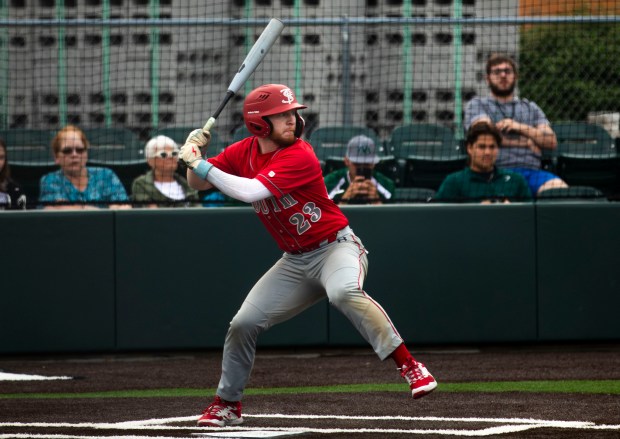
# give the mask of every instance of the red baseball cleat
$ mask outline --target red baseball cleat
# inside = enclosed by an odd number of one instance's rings
[[[400,369],[401,375],[407,382],[409,385],[414,399],[420,398],[430,393],[437,387],[437,383],[433,376],[429,373],[424,364],[417,362],[411,357]]]
[[[214,402],[207,407],[203,412],[203,414],[197,421],[198,426],[209,427],[223,427],[233,425],[238,425],[244,422],[241,413],[241,401],[231,402],[222,400],[219,396],[216,396]]]

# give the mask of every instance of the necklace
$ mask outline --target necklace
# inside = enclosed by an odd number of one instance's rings
[[[496,100],[496,105],[498,110],[502,115],[504,120],[505,119],[514,119],[515,110],[516,102],[517,101],[513,100],[512,101],[504,103],[497,101]],[[511,110],[510,114],[507,114],[502,107],[505,105],[510,105],[511,109]]]

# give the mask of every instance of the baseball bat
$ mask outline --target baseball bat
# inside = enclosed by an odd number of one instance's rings
[[[232,97],[238,92],[242,85],[246,82],[269,51],[284,28],[284,24],[278,19],[272,18],[255,43],[249,52],[233,78],[228,88],[226,95],[215,112],[207,121],[203,128],[203,131],[209,131],[214,124],[216,119]]]

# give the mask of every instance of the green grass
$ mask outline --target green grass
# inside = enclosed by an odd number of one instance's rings
[[[517,381],[493,382],[441,383],[436,392],[521,392],[544,393],[577,393],[600,394],[620,394],[620,380],[573,380],[569,381]],[[171,389],[133,390],[74,393],[10,393],[0,394],[0,399],[47,399],[102,398],[139,398],[162,397],[210,397],[215,393],[215,389],[196,389],[179,388]],[[250,388],[245,391],[245,395],[309,394],[328,393],[359,393],[384,391],[395,392],[403,392],[407,390],[404,384],[358,384],[323,386],[267,388]]]

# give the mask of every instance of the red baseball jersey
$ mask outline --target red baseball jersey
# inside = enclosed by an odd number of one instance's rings
[[[271,153],[260,154],[257,137],[249,137],[227,147],[221,154],[207,160],[223,172],[246,178],[256,178],[274,195],[270,198],[252,203],[255,212],[276,241],[281,249],[287,252],[307,251],[316,248],[324,239],[334,238],[337,231],[348,225],[348,221],[340,209],[328,196],[319,162],[310,144],[300,139],[290,146],[279,149]]]

